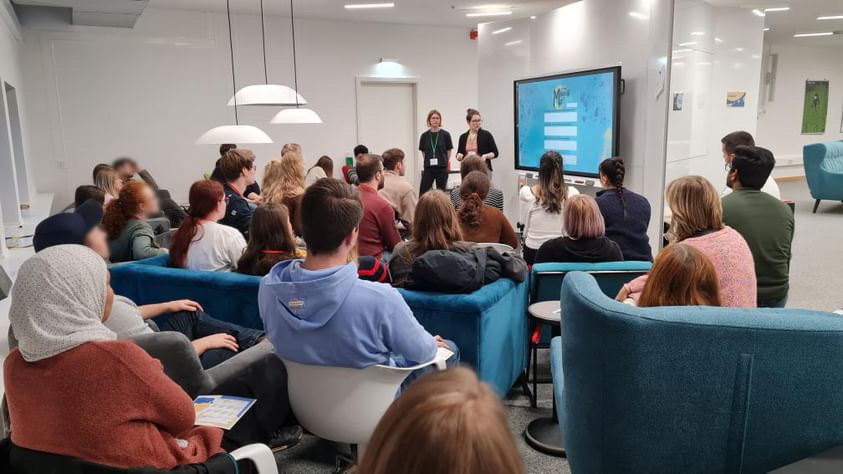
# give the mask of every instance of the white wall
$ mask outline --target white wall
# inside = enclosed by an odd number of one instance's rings
[[[673,41],[674,48],[671,79],[671,93],[684,92],[684,108],[680,111],[669,110],[668,162],[666,176],[667,182],[685,175],[701,175],[710,180],[718,189],[725,186],[725,172],[720,140],[724,135],[737,130],[743,130],[756,134],[762,59],[764,19],[753,15],[748,9],[713,6],[702,0],[686,0],[677,3]],[[746,105],[742,108],[730,108],[725,105],[728,91],[746,91]],[[704,35],[691,35],[696,32]]]
[[[802,150],[804,145],[843,139],[841,132],[843,113],[843,48],[810,46],[810,40],[794,40],[790,42],[779,44],[774,43],[769,45],[770,54],[778,54],[778,65],[774,100],[766,103],[759,116],[758,125],[758,142],[772,151],[776,157],[778,166],[774,173],[778,176],[804,176],[802,165]],[[822,135],[802,135],[801,130],[805,84],[805,80],[826,80],[830,81],[829,109],[827,120],[826,133]]]
[[[506,213],[513,222],[518,219],[517,174],[513,166],[513,79],[621,64],[627,89],[621,100],[621,125],[620,152],[627,162],[628,176],[626,184],[630,189],[643,194],[650,200],[653,210],[650,233],[652,243],[657,249],[660,241],[664,177],[667,107],[668,90],[656,96],[659,69],[667,66],[672,26],[673,0],[587,0],[562,7],[532,20],[513,21],[482,25],[479,29],[480,51],[480,110],[483,114],[485,127],[494,133],[501,152],[500,163],[496,166],[493,181],[506,195]],[[492,36],[491,31],[512,25],[512,31]],[[628,12],[639,13],[642,18],[633,18]],[[507,46],[506,43],[521,39],[521,43]]]
[[[225,105],[232,95],[227,25],[225,15],[184,11],[146,9],[133,30],[68,26],[50,17],[23,16],[26,83],[39,93],[29,96],[30,132],[44,138],[33,146],[38,169],[35,179],[38,190],[55,192],[58,206],[70,201],[75,185],[89,182],[92,165],[123,155],[135,156],[177,200],[185,200],[190,183],[210,171],[217,156],[216,147],[194,145],[200,134],[214,126],[233,123],[233,109]],[[321,125],[269,125],[278,107],[240,107],[240,123],[259,126],[271,136],[276,144],[250,146],[258,155],[258,167],[277,156],[284,142],[302,143],[308,165],[324,153],[341,162],[356,144],[355,77],[378,75],[382,72],[376,64],[381,57],[397,58],[405,67],[399,74],[418,78],[418,125],[423,126],[427,111],[434,107],[442,111],[446,128],[462,128],[465,108],[477,105],[477,52],[467,29],[457,28],[297,19],[296,26],[300,91],[325,122]],[[260,25],[258,16],[238,15],[233,18],[234,43],[238,88],[264,80],[260,41]],[[267,33],[270,82],[293,85],[289,18],[267,17]]]

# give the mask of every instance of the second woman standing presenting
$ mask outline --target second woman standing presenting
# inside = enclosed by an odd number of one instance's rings
[[[497,158],[499,153],[493,135],[488,131],[481,128],[482,120],[479,112],[475,109],[469,108],[467,111],[466,120],[469,126],[469,130],[460,136],[458,142],[458,146],[456,158],[460,161],[473,152],[484,159],[489,170],[492,171],[492,165],[491,160]]]
[[[430,128],[421,135],[419,143],[419,149],[424,155],[424,166],[420,188],[420,196],[431,189],[435,180],[437,189],[445,191],[448,177],[448,166],[453,146],[450,134],[441,128],[442,116],[436,109],[429,111],[427,118],[427,124]]]

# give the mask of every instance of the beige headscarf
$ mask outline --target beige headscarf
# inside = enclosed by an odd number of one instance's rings
[[[102,324],[105,306],[107,270],[104,260],[89,248],[78,245],[59,245],[44,250],[29,259],[21,266],[11,292],[10,322],[24,360],[34,362],[57,355],[90,341],[115,340],[117,335]]]

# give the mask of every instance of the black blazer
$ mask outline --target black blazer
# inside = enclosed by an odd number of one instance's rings
[[[477,153],[481,156],[488,153],[494,153],[495,157],[499,157],[499,152],[492,134],[486,130],[482,128],[478,130],[477,139]],[[468,130],[459,137],[457,154],[458,153],[466,156],[466,144],[469,133]],[[490,171],[492,170],[491,160],[487,159],[486,163]]]

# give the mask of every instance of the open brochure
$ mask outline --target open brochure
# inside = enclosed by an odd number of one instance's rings
[[[195,425],[221,428],[227,430],[231,429],[254,404],[256,399],[221,395],[207,395],[197,397],[194,401],[194,406],[196,414]]]

